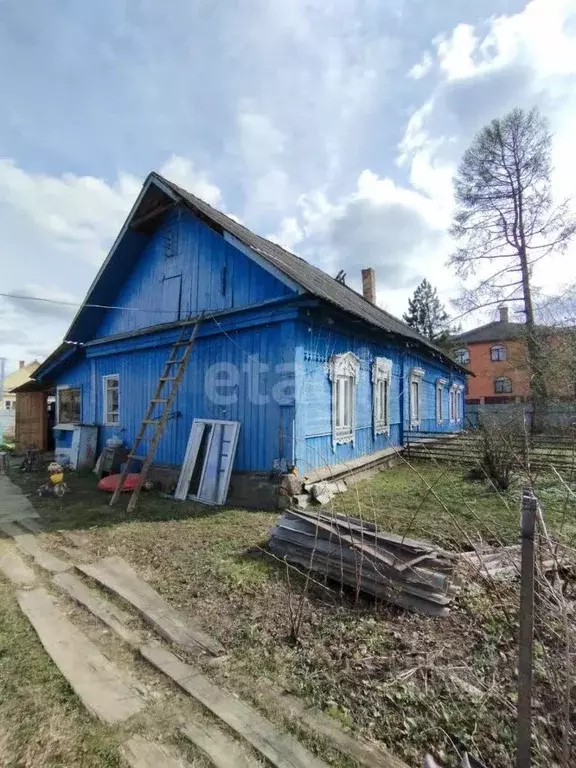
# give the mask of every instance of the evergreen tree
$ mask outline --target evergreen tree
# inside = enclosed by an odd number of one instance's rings
[[[412,297],[408,302],[408,312],[403,315],[404,321],[411,327],[430,340],[437,342],[443,340],[447,334],[449,317],[439,299],[436,290],[425,278],[416,289]]]

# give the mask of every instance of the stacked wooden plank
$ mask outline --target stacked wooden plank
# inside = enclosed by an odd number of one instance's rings
[[[292,509],[281,517],[272,532],[268,548],[273,554],[315,572],[315,577],[338,582],[421,614],[436,616],[446,615],[457,590],[451,578],[458,560],[457,555],[441,550],[428,543],[382,532],[373,524],[360,519],[337,514],[309,513]]]
[[[462,552],[460,557],[463,567],[468,569],[473,575],[486,580],[512,581],[520,578],[521,568],[521,546],[517,545],[485,548],[470,552]],[[538,561],[538,565],[542,573],[547,573],[553,570],[558,566],[563,567],[567,565],[566,559],[559,556],[555,559],[546,552],[546,556]]]

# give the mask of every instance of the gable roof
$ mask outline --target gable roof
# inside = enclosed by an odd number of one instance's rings
[[[457,342],[467,343],[516,340],[525,338],[525,323],[520,323],[495,321],[452,337],[452,341]],[[538,330],[546,330],[545,326],[538,326]]]
[[[304,292],[329,303],[346,313],[350,314],[381,330],[408,339],[438,356],[463,372],[467,372],[465,367],[457,363],[444,351],[402,321],[371,303],[358,293],[308,262],[274,243],[254,233],[233,219],[177,185],[169,181],[156,172],[152,172],[145,181],[142,190],[108,256],[90,288],[83,304],[73,321],[66,337],[75,341],[84,341],[76,332],[83,315],[89,314],[94,318],[99,310],[89,308],[105,303],[104,292],[107,281],[104,277],[109,268],[116,271],[111,282],[117,284],[127,276],[130,249],[138,248],[137,230],[154,225],[155,216],[164,213],[171,207],[182,203],[203,221],[245,248],[252,253],[254,258],[263,260],[290,284],[301,287]]]
[[[40,364],[36,359],[31,362],[20,367],[11,373],[6,375],[4,379],[3,386],[4,394],[10,394],[18,387],[28,381],[33,377],[35,371],[39,368]]]
[[[297,283],[307,292],[336,306],[343,311],[354,315],[370,324],[388,332],[411,339],[440,355],[449,362],[464,370],[442,350],[412,328],[389,313],[373,304],[351,288],[332,277],[322,270],[276,244],[254,233],[238,222],[224,214],[190,193],[156,173],[152,175],[179,195],[187,206],[196,211],[235,237],[266,260],[293,281]]]

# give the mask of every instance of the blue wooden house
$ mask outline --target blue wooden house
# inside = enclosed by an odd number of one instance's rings
[[[194,417],[241,422],[233,477],[263,478],[294,465],[301,476],[346,464],[372,462],[404,445],[408,431],[452,432],[463,428],[465,369],[415,331],[374,304],[374,271],[364,270],[364,296],[300,258],[256,234],[154,172],[149,177],[61,345],[35,372],[35,381],[56,390],[56,421],[61,425],[80,423],[99,425],[99,446],[116,434],[128,445],[133,441],[173,343],[186,323],[200,322],[196,342],[171,416],[156,455],[156,465],[180,468]]]

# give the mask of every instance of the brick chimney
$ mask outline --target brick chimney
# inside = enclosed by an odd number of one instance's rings
[[[376,303],[376,296],[375,273],[373,268],[362,269],[362,290],[364,298],[374,304]]]
[[[499,322],[502,323],[508,323],[509,321],[509,309],[507,306],[503,306],[499,308]]]
[[[19,369],[21,369],[25,367],[25,362],[24,360],[20,360],[19,363]]]

